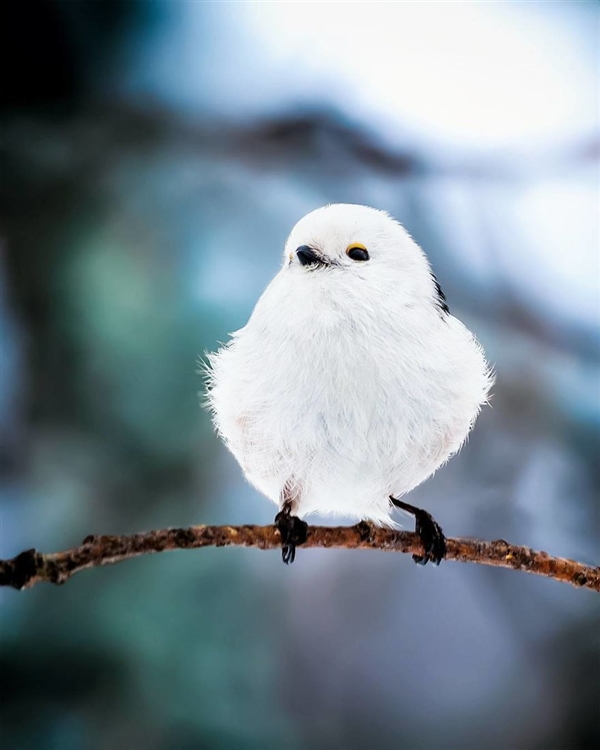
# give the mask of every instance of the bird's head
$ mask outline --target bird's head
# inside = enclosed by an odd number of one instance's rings
[[[313,274],[324,281],[337,279],[342,285],[349,285],[355,288],[364,284],[385,293],[393,288],[395,295],[402,295],[408,303],[424,296],[431,296],[433,292],[430,266],[425,255],[403,227],[386,212],[361,205],[345,204],[332,204],[313,211],[302,218],[294,227],[286,243],[284,261],[285,267],[295,274]]]

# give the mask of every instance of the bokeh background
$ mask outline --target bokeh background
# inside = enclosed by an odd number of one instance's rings
[[[208,415],[199,407],[197,359],[243,325],[263,288],[278,269],[286,233],[304,213],[328,202],[359,202],[386,209],[403,222],[429,255],[452,309],[478,334],[498,372],[493,399],[461,454],[410,497],[433,512],[449,534],[504,538],[589,562],[599,559],[599,158],[599,6],[597,2],[303,3],[12,0],[2,6],[4,88],[0,258],[2,557],[33,547],[52,552],[76,544],[90,533],[123,533],[195,523],[271,523],[275,508],[244,483],[239,468],[213,434]],[[296,750],[330,748],[349,750],[571,750],[598,746],[600,611],[595,595],[544,579],[472,565],[417,569],[408,557],[376,552],[306,551],[287,569],[274,551],[208,549],[149,557],[83,573],[59,589],[44,585],[26,592],[1,591],[2,750]]]

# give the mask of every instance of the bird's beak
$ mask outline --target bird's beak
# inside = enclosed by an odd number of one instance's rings
[[[297,248],[296,255],[301,265],[306,266],[324,266],[329,264],[313,249],[305,245]]]

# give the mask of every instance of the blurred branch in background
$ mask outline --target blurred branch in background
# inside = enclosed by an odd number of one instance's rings
[[[276,526],[201,526],[153,531],[126,536],[87,536],[81,546],[60,553],[42,554],[33,549],[25,551],[11,560],[0,560],[0,585],[13,587],[20,590],[42,582],[62,584],[77,572],[88,568],[112,564],[141,555],[177,549],[190,549],[209,546],[234,546],[257,547],[264,550],[281,548],[281,538]],[[456,538],[447,540],[447,553],[445,559],[514,569],[548,577],[600,592],[600,567],[592,567],[568,559],[553,557],[544,552],[510,544],[503,540],[489,541]],[[350,527],[310,527],[304,547],[344,548],[348,549],[369,548],[421,555],[425,553],[418,534],[375,527],[365,522]]]

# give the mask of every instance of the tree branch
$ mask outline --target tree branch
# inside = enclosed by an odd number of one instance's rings
[[[88,568],[117,563],[137,556],[170,550],[196,548],[210,546],[237,546],[256,547],[263,550],[280,548],[281,540],[278,530],[273,526],[201,526],[185,528],[157,530],[128,536],[89,536],[77,547],[59,553],[43,554],[34,549],[28,550],[10,560],[0,560],[0,584],[21,590],[43,582],[62,584],[75,574]],[[592,567],[568,559],[553,557],[544,552],[509,544],[503,540],[487,541],[472,539],[448,538],[446,560],[475,563],[529,572],[600,592],[600,567]],[[423,555],[423,549],[419,538],[415,533],[378,528],[364,522],[352,527],[309,527],[308,536],[303,548],[315,547],[352,549],[367,548]]]

